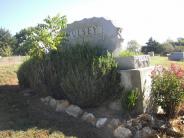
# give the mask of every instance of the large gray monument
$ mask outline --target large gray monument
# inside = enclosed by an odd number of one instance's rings
[[[121,36],[121,28],[117,27],[114,26],[111,21],[101,17],[101,18],[94,17],[92,18],[84,19],[80,21],[76,21],[72,23],[67,25],[67,30],[66,28],[67,36],[69,44],[73,45],[87,43],[92,46],[99,46],[107,50],[112,52],[116,52],[120,49],[122,48],[122,44],[123,40]]]

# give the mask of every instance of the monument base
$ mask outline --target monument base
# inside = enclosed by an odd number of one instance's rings
[[[139,96],[137,105],[135,111],[136,109],[136,113],[142,113],[149,112],[149,111],[151,108],[151,102],[152,100],[150,99],[151,93],[151,72],[153,71],[154,67],[144,67],[146,68],[133,69],[125,70],[121,70],[119,71],[121,75],[121,85],[124,87],[125,91],[126,91],[138,88],[137,89],[139,90],[140,94]]]

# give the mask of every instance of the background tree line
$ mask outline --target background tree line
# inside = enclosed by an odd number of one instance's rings
[[[151,37],[151,39],[150,37],[147,43],[146,41],[146,45],[142,46],[139,44],[138,43],[136,40],[132,40],[127,43],[127,50],[133,52],[141,52],[145,54],[149,53],[147,52],[152,52],[152,50],[155,54],[166,55],[172,52],[184,52],[184,38],[179,38],[175,41],[171,40],[168,40],[162,43],[160,43],[155,40]]]

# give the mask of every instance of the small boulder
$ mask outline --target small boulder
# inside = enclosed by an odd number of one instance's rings
[[[114,133],[113,133],[116,138],[131,138],[132,137],[132,133],[129,129],[124,127],[125,126],[120,126],[114,130]]]
[[[56,100],[55,99],[51,99],[49,102],[49,104],[52,108],[56,108]]]
[[[61,101],[56,101],[56,105],[57,103],[56,108],[56,112],[61,112],[65,110],[69,105],[69,102],[66,100],[59,100]]]
[[[105,118],[99,118],[96,123],[96,127],[99,128],[103,127],[107,121],[109,119]]]
[[[56,100],[54,99],[50,99],[49,104],[52,108],[56,108]]]
[[[121,121],[119,119],[115,119],[115,118],[111,120],[107,126],[109,126],[107,127],[113,130],[119,126],[120,124],[121,126]]]
[[[52,98],[51,96],[48,96],[44,98],[44,101],[47,105],[49,103]]]
[[[138,130],[135,135],[134,138],[157,138],[157,136],[155,132],[155,131],[148,127],[144,127],[142,130]]]
[[[44,103],[45,102],[45,98],[40,98],[41,102]]]
[[[91,125],[95,125],[96,121],[96,120],[95,116],[91,113],[88,113],[86,112],[82,115],[81,119],[87,122],[93,124]]]
[[[156,137],[155,132],[155,131],[148,127],[144,127],[142,130],[142,138],[155,137]]]
[[[69,105],[71,106],[67,107],[65,111],[67,114],[76,118],[80,116],[83,112],[81,108],[75,105]]]

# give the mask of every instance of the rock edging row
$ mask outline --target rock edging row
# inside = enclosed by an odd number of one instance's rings
[[[102,118],[96,118],[94,114],[83,111],[79,106],[71,104],[66,100],[56,100],[50,96],[48,96],[44,98],[41,98],[41,102],[45,104],[46,105],[48,105],[54,109],[55,109],[56,112],[64,112],[73,117],[76,118],[80,119],[98,128],[100,128],[104,127],[111,131],[116,138],[133,138],[131,137],[138,138],[146,138],[151,136],[152,137],[158,137],[155,132],[154,130],[147,126],[142,126],[143,123],[144,122],[148,121],[151,123],[153,122],[152,117],[148,115],[149,116],[144,117],[145,120],[141,120],[144,121],[142,122],[139,121],[142,119],[138,118],[138,121],[134,120],[129,120],[125,122],[121,122],[118,118],[112,118],[112,119],[104,117]],[[132,131],[135,129],[136,129],[136,131]]]

